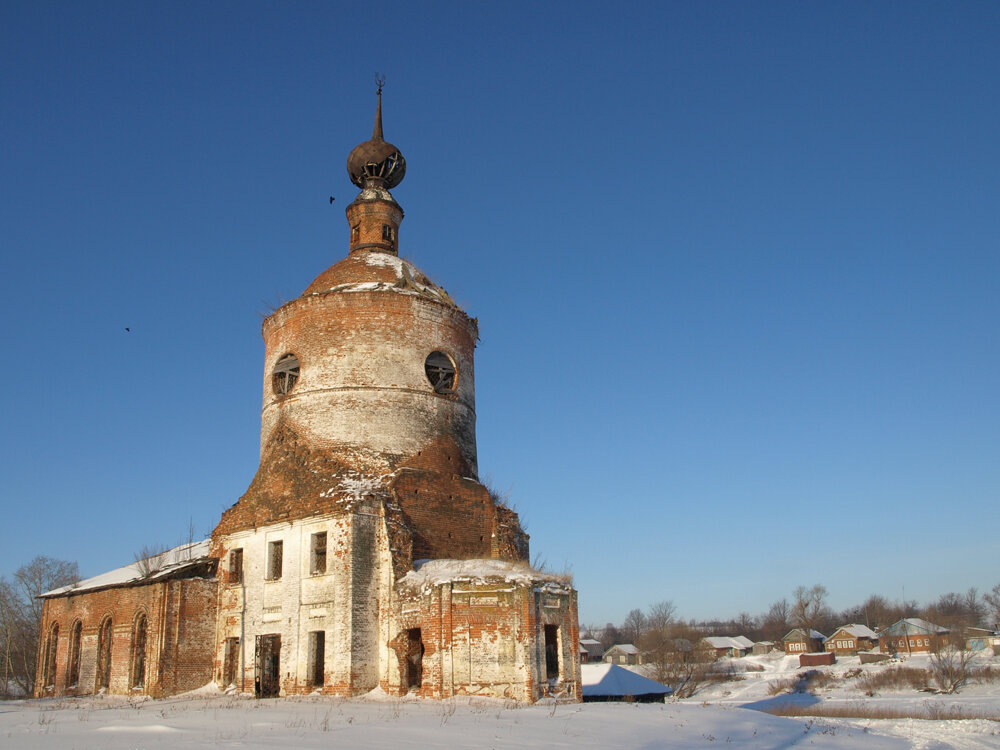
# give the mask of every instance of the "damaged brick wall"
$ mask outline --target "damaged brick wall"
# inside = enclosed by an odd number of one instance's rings
[[[425,697],[444,698],[456,695],[477,695],[531,701],[550,693],[565,699],[580,700],[579,643],[576,592],[564,585],[547,583],[477,582],[458,580],[436,585],[416,595],[401,592],[399,634],[419,627],[424,647],[420,694]],[[554,626],[558,641],[558,676],[547,675],[545,664],[545,625]],[[392,694],[407,692],[401,676],[383,682],[383,689]],[[550,687],[546,677],[553,677],[554,687]]]
[[[196,578],[166,581],[75,593],[46,599],[43,604],[42,641],[54,622],[59,624],[59,634],[56,652],[55,684],[50,688],[42,678],[36,684],[36,695],[83,695],[97,692],[99,628],[108,616],[112,624],[110,676],[107,692],[118,694],[148,694],[158,698],[203,686],[210,681],[216,614],[217,585],[214,580]],[[131,683],[133,632],[136,618],[141,612],[146,618],[145,679],[138,690]],[[79,661],[79,679],[70,684],[69,664],[74,625],[78,621],[82,624]],[[43,677],[44,664],[40,664],[38,677]]]

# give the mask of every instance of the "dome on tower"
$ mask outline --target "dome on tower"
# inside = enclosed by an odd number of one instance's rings
[[[352,183],[363,189],[380,187],[390,189],[398,185],[405,176],[406,164],[402,154],[394,145],[385,141],[383,137],[381,105],[381,95],[382,87],[381,82],[378,88],[378,104],[372,138],[356,146],[349,155],[347,162],[347,169]]]

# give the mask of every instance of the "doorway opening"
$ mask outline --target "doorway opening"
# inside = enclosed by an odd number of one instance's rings
[[[255,696],[259,698],[278,697],[280,690],[280,663],[281,635],[257,635],[255,651]]]
[[[424,652],[420,627],[407,630],[407,650],[405,683],[407,690],[415,689],[419,690],[422,684],[422,660]]]
[[[544,625],[544,632],[545,658],[545,679],[551,681],[558,680],[559,676],[558,641],[558,625]]]
[[[240,640],[238,637],[226,638],[225,644],[223,674],[223,684],[227,687],[235,684],[239,665],[240,655]]]

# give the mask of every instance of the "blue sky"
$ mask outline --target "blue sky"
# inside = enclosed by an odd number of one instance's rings
[[[480,472],[511,493],[532,536],[533,553],[575,572],[583,623],[620,622],[629,609],[671,598],[684,618],[758,613],[799,585],[825,584],[835,609],[858,603],[870,593],[925,602],[941,593],[1000,582],[1000,340],[1000,96],[1000,6],[994,3],[110,3],[30,2],[0,6],[0,216],[7,386],[0,396],[0,497],[7,519],[0,575],[41,554],[78,561],[85,576],[125,564],[142,545],[178,543],[191,520],[202,535],[245,490],[257,466],[262,370],[261,313],[300,294],[317,274],[346,254],[347,153],[371,134],[375,71],[386,73],[385,133],[407,156],[407,178],[393,193],[405,209],[400,249],[481,321],[476,373]]]

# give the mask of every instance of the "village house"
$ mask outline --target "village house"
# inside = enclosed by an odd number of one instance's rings
[[[985,649],[995,649],[1000,647],[1000,632],[995,628],[991,629],[987,628],[969,627],[964,632],[966,643],[966,648],[973,651]]]
[[[641,664],[641,655],[638,648],[631,644],[617,644],[610,647],[603,655],[603,662],[608,663],[622,665],[636,665]]]
[[[708,636],[703,638],[699,646],[713,651],[715,658],[728,657],[738,658],[747,655],[753,648],[754,642],[744,636]]]
[[[870,650],[878,646],[878,638],[875,632],[863,625],[857,624],[850,624],[839,627],[825,642],[825,650],[839,654],[854,654],[862,650]]]
[[[587,658],[581,660],[590,663],[599,662],[603,661],[604,649],[600,641],[592,638],[580,639],[581,648],[587,652]]]
[[[896,653],[927,653],[939,647],[950,631],[920,618],[904,618],[878,633],[880,651],[891,654]]]
[[[790,654],[813,653],[823,651],[823,644],[826,639],[824,635],[813,629],[806,630],[799,628],[795,628],[788,633],[783,639],[784,649],[786,653]]]
[[[398,149],[383,139],[381,85],[372,137],[350,152],[346,168],[359,193],[347,207],[347,255],[319,274],[300,295],[265,318],[259,469],[242,497],[225,511],[208,541],[44,595],[37,695],[109,693],[169,695],[212,682],[257,697],[313,693],[348,696],[372,691],[440,698],[469,693],[531,702],[545,696],[581,701],[577,595],[568,577],[537,571],[528,564],[529,540],[514,511],[496,501],[478,478],[474,365],[479,323],[413,264],[399,256],[402,209],[390,192],[404,179],[407,163]]]

